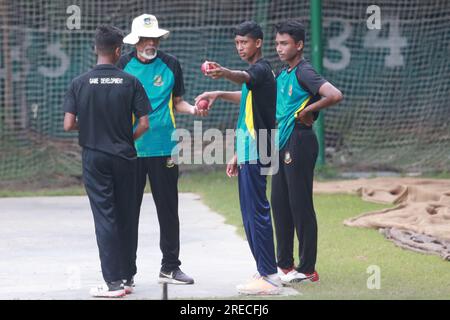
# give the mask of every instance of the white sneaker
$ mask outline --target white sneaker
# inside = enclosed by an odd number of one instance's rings
[[[282,282],[280,277],[278,273],[276,273],[274,274],[268,275],[267,278],[273,283],[280,287],[282,287]]]
[[[278,274],[274,274],[267,276],[271,281],[275,283],[281,287],[282,285],[282,283]],[[252,275],[251,280],[247,281],[245,284],[241,284],[236,287],[240,287],[248,284],[254,281],[255,280],[257,280],[262,277],[259,272],[256,272],[256,273]]]
[[[91,288],[90,290],[90,294],[92,297],[111,298],[119,298],[125,296],[126,294],[123,284],[119,286],[114,287],[105,283],[96,287]]]
[[[239,294],[250,295],[277,295],[281,294],[282,290],[281,285],[273,281],[267,277],[260,276],[259,278],[255,278],[249,282],[245,284],[237,286],[237,290]]]
[[[252,280],[259,279],[261,276],[259,272],[257,272],[252,276]]]
[[[284,273],[279,267],[278,270],[278,274],[283,284],[288,284],[304,282],[309,282],[313,283],[315,282],[319,282],[319,277],[317,272],[315,270],[315,272],[311,274],[307,274],[301,273],[294,269],[293,269],[287,273]]]

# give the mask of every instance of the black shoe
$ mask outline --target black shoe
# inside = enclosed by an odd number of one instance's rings
[[[159,274],[159,283],[182,284],[192,284],[194,283],[194,279],[190,277],[181,271],[180,268],[177,268],[172,271],[168,272],[161,270]]]

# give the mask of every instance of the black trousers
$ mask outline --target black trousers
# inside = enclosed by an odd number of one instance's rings
[[[93,150],[84,148],[82,152],[83,180],[93,214],[97,241],[103,277],[106,282],[116,281],[130,278],[134,273],[134,263],[131,252],[133,241],[132,223],[135,219],[136,211],[136,170],[137,160],[130,160]]]
[[[138,240],[137,228],[144,191],[146,185],[147,177],[148,176],[152,193],[156,208],[160,229],[160,248],[163,255],[161,264],[162,266],[161,271],[169,272],[181,265],[179,258],[180,243],[179,236],[178,193],[178,182],[179,170],[178,166],[174,164],[169,156],[163,156],[161,157],[142,157],[137,159],[137,213],[135,223],[135,228],[133,248],[133,259],[136,260],[136,255]]]
[[[318,143],[313,130],[295,127],[287,143],[279,152],[279,171],[272,177],[272,188],[271,199],[277,243],[277,263],[280,268],[291,268],[294,264],[293,252],[294,236],[295,229],[299,243],[299,257],[300,263],[296,270],[302,273],[313,273],[315,268],[317,253],[317,224],[313,201],[313,181],[314,169],[318,153]]]

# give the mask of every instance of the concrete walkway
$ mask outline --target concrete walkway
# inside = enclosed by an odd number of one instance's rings
[[[90,299],[89,288],[102,282],[98,252],[95,238],[93,221],[87,197],[42,197],[38,198],[10,198],[0,199],[0,279],[0,299]],[[238,295],[234,286],[249,279],[257,271],[247,243],[235,233],[235,227],[225,224],[223,217],[213,212],[201,202],[196,194],[180,194],[181,249],[180,257],[182,270],[193,277],[196,281],[195,285],[185,286],[168,285],[168,299],[181,298],[224,298]],[[138,273],[135,278],[136,286],[136,294],[129,295],[125,299],[161,299],[162,287],[157,282],[161,258],[159,246],[159,228],[154,204],[151,195],[145,194],[141,212],[138,258]],[[299,294],[295,290],[284,288],[284,294]]]

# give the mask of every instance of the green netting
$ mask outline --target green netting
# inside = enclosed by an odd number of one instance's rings
[[[171,37],[162,43],[161,49],[177,56],[182,64],[185,78],[186,92],[185,99],[191,102],[196,95],[207,90],[235,90],[240,89],[224,80],[212,81],[202,76],[199,67],[205,59],[217,61],[223,65],[233,68],[245,68],[236,54],[232,37],[232,28],[243,20],[254,19],[261,23],[266,33],[265,56],[270,59],[276,69],[280,67],[274,48],[273,26],[284,19],[297,18],[303,20],[309,33],[309,1],[288,0],[260,1],[205,1],[197,0],[185,1],[97,0],[59,1],[0,0],[0,180],[22,179],[39,175],[56,174],[68,175],[80,173],[80,158],[75,135],[64,133],[62,129],[63,114],[61,110],[64,93],[72,78],[92,67],[95,63],[92,41],[95,28],[101,24],[113,24],[128,32],[133,18],[143,13],[150,13],[157,16],[162,27],[171,30]],[[446,0],[424,1],[376,1],[381,10],[382,30],[368,30],[366,23],[369,1],[323,0],[324,75],[344,92],[345,99],[340,105],[325,112],[327,161],[333,165],[357,168],[433,171],[450,169],[450,131],[448,123],[450,116],[449,90],[450,82],[450,2]],[[234,128],[239,110],[226,103],[219,103],[203,122],[203,128]],[[81,30],[68,30],[66,23],[70,15],[66,9],[74,3],[81,9]],[[178,114],[177,127],[192,130],[194,118]],[[305,55],[309,57],[309,43],[307,38]]]

